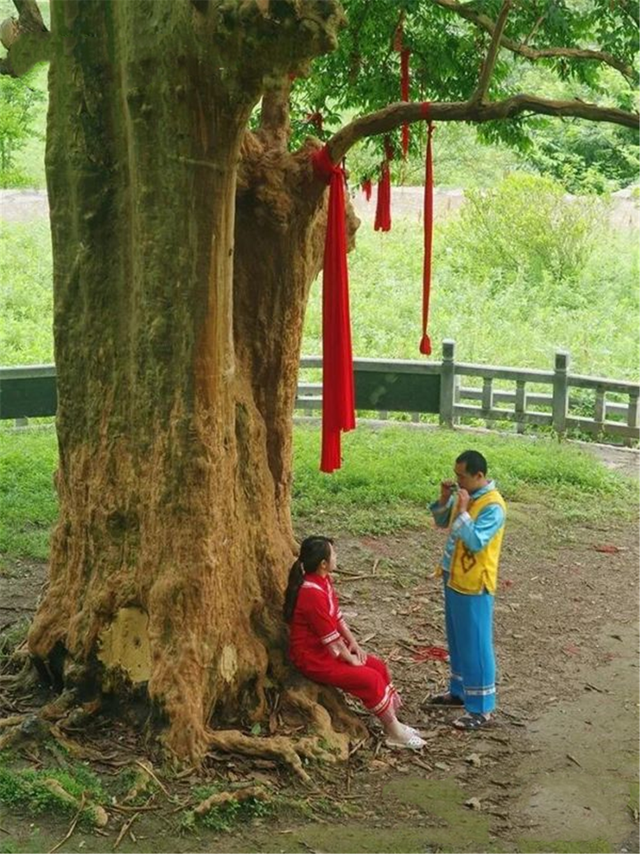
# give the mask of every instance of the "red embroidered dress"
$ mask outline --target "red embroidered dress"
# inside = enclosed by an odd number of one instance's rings
[[[332,645],[341,639],[346,628],[337,597],[330,577],[309,573],[301,586],[295,606],[290,629],[290,657],[298,669],[308,678],[317,682],[333,685],[359,698],[372,713],[382,717],[390,708],[395,710],[401,702],[392,682],[386,666],[378,657],[368,655],[364,664],[356,666],[337,658]]]

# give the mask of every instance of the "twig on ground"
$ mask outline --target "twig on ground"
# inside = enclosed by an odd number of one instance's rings
[[[129,818],[122,826],[115,842],[114,843],[113,848],[114,852],[118,847],[124,837],[134,822],[139,816],[141,812],[137,812]]]
[[[135,764],[137,765],[154,780],[163,792],[167,798],[171,797],[169,792],[165,785],[161,782],[153,770],[144,763],[139,760],[135,760]]]
[[[47,854],[52,854],[57,850],[71,837],[74,832],[85,805],[85,793],[83,793],[81,799],[78,809],[74,817],[66,834]]]
[[[368,741],[368,735],[355,744],[349,751],[349,759]]]

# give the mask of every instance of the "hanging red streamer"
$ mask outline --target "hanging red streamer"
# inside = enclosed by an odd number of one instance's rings
[[[374,227],[375,231],[389,232],[391,228],[391,210],[390,206],[391,192],[389,163],[386,159],[381,166],[381,175],[378,185],[377,200]]]
[[[372,193],[372,183],[369,178],[365,178],[361,183],[361,188],[365,196],[367,202],[370,201]]]
[[[428,325],[431,283],[431,271],[433,224],[433,176],[432,153],[432,143],[433,123],[429,120],[430,108],[429,102],[423,102],[421,106],[421,112],[424,118],[428,120],[426,159],[426,174],[424,196],[424,249],[423,272],[423,299],[422,322],[422,336],[419,349],[422,354],[429,356],[432,351],[431,343],[427,330]]]
[[[401,99],[405,102],[409,102],[409,73],[410,51],[407,47],[401,50]],[[403,158],[405,160],[408,152],[410,135],[408,123],[402,124],[402,152]]]
[[[345,198],[345,178],[343,169],[333,164],[326,146],[312,154],[313,167],[317,176],[329,184],[329,202],[323,266],[323,386],[321,471],[329,473],[341,467],[341,432],[355,429],[355,408],[352,351],[349,306]]]

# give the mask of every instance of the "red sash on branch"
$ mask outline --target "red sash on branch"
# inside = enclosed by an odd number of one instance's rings
[[[389,163],[394,157],[394,153],[393,146],[389,137],[385,137],[384,141],[385,159],[381,166],[380,180],[378,186],[376,210],[374,225],[374,230],[386,232],[390,231],[391,227],[391,189],[390,170]]]
[[[423,102],[421,106],[422,115],[428,120],[426,157],[426,175],[424,197],[424,249],[423,272],[423,300],[422,323],[422,336],[419,349],[421,353],[428,356],[432,351],[431,343],[427,331],[429,312],[431,281],[432,242],[433,228],[433,177],[432,154],[432,141],[433,125],[429,118],[430,102]]]
[[[323,266],[323,378],[321,471],[329,473],[341,467],[341,430],[346,432],[355,428],[355,409],[352,352],[349,305],[346,226],[344,184],[344,170],[332,163],[326,146],[312,154],[313,167],[317,176],[329,184],[329,202]]]
[[[409,102],[409,70],[410,50],[406,48],[401,49],[401,100],[405,102]],[[408,153],[410,133],[408,123],[402,124],[402,154],[404,160]]]
[[[378,185],[377,200],[374,226],[374,230],[386,232],[390,231],[391,227],[391,211],[390,207],[391,191],[389,163],[386,159],[381,166],[381,175]]]

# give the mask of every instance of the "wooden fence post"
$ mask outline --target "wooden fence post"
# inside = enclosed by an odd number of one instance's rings
[[[553,427],[560,437],[566,433],[566,423],[568,411],[568,371],[570,359],[569,353],[565,351],[557,351],[555,357],[555,364],[553,382]]]
[[[455,385],[455,341],[448,339],[444,339],[442,346],[442,357],[440,395],[440,423],[445,426],[453,427],[454,419]]]

